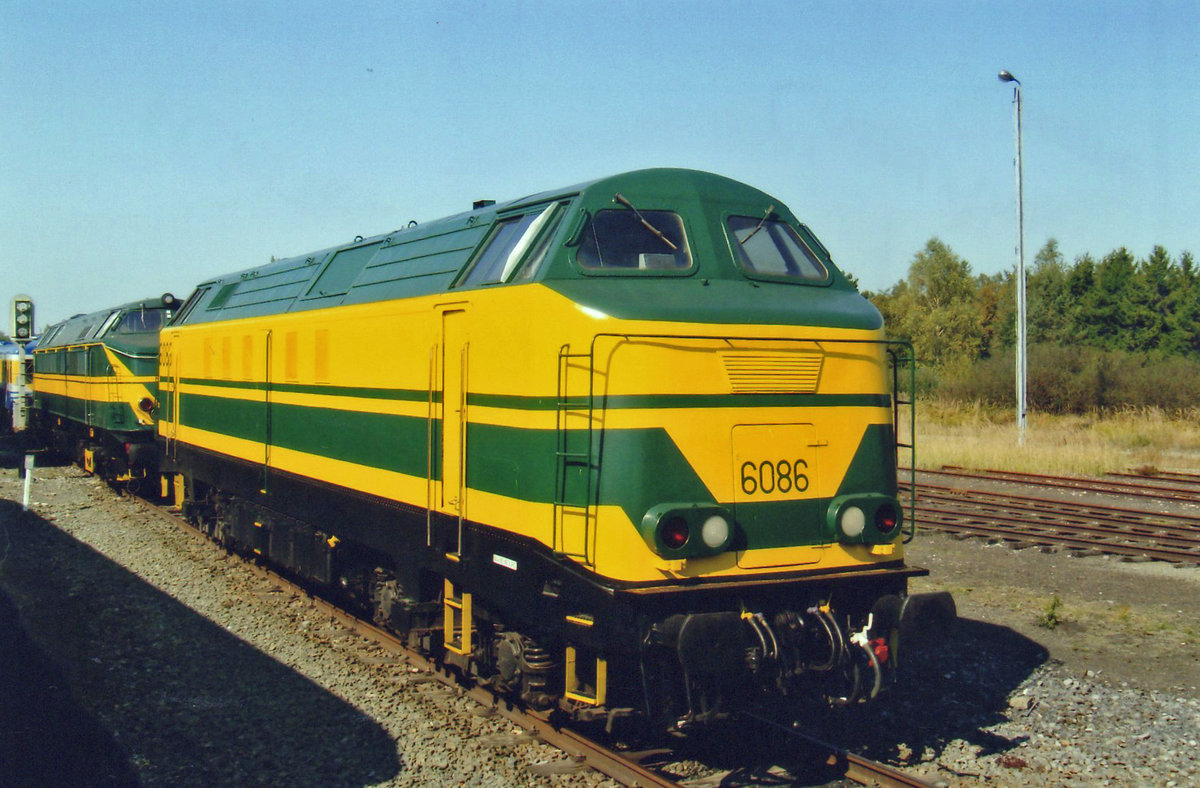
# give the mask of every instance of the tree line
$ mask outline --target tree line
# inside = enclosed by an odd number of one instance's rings
[[[1085,253],[1069,264],[1052,238],[1038,252],[1026,273],[1027,331],[1030,407],[1053,412],[1080,412],[1128,407],[1192,408],[1200,385],[1200,270],[1189,251],[1174,258],[1160,245],[1140,260],[1122,246],[1098,260]],[[886,291],[864,293],[882,311],[891,336],[910,340],[924,371],[920,378],[924,393],[1001,405],[1013,403],[1013,367],[1015,340],[1015,271],[974,276],[970,264],[935,236],[914,256],[907,277]]]

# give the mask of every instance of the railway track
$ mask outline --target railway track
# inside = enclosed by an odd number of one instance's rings
[[[1038,486],[1064,490],[1157,500],[1166,500],[1200,505],[1200,475],[1174,472],[1111,472],[1100,478],[1081,477],[998,470],[972,470],[954,466],[945,466],[939,470],[922,470],[921,473],[969,479],[1018,483],[1027,486]]]
[[[1094,494],[1200,505],[1200,476],[1192,474],[1113,474],[1101,479],[995,471],[970,471],[959,468],[947,468],[937,471],[922,471],[922,476],[942,476],[959,481],[959,485],[918,483],[914,490],[905,485],[901,490],[910,497],[914,495],[917,527],[1001,540],[1017,546],[1055,546],[1080,553],[1117,555],[1133,559],[1152,559],[1200,566],[1200,514],[1170,513],[1094,502]],[[961,484],[963,480],[983,483],[1006,482],[1055,490],[1059,498],[988,490]],[[1065,492],[1081,494],[1073,499],[1061,495]]]
[[[373,641],[411,669],[422,673],[450,687],[544,742],[560,750],[570,759],[593,769],[626,786],[649,788],[656,786],[677,788],[684,784],[671,774],[671,764],[681,759],[670,749],[627,750],[610,747],[577,731],[557,725],[545,714],[519,707],[482,685],[470,682],[451,669],[410,648],[396,635],[361,618],[260,564],[246,561],[245,565],[252,571],[266,578],[278,588],[304,599],[315,609],[349,631]],[[790,738],[795,745],[814,755],[809,761],[822,776],[834,780],[842,779],[879,788],[900,788],[931,785],[891,767],[856,755],[829,743],[755,716],[755,723],[771,726]],[[127,498],[154,515],[167,520],[199,541],[214,544],[170,508],[127,493]],[[737,785],[752,786],[757,783],[752,779],[738,779]],[[718,773],[711,777],[720,784],[725,784],[724,777]],[[779,785],[774,777],[762,784]],[[800,773],[796,778],[812,776]]]
[[[826,765],[837,770],[844,778],[863,785],[893,788],[929,788],[930,783],[881,763],[858,756],[804,732],[782,726],[771,720],[753,715],[742,715],[751,718],[764,727],[773,729],[785,736],[820,751],[825,758]]]

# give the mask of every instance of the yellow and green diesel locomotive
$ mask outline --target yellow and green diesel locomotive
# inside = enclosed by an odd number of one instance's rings
[[[154,410],[157,399],[158,333],[180,304],[169,293],[159,298],[143,300],[87,314],[77,315],[50,327],[43,333],[33,354],[31,427],[58,451],[79,461],[85,469],[116,482],[158,480]]]
[[[911,610],[906,579],[923,572],[904,563],[905,520],[897,498],[894,372],[879,313],[839,272],[818,240],[779,200],[739,182],[695,171],[656,168],[498,204],[486,200],[457,215],[201,283],[160,338],[157,414],[161,452],[189,517],[219,540],[342,591],[428,651],[535,707],[556,708],[578,720],[632,718],[660,727],[685,726],[784,692],[842,703],[875,694],[895,663],[898,629]]]

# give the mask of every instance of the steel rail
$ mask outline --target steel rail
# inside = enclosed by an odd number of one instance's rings
[[[1005,541],[1045,545],[1061,545],[1076,550],[1131,556],[1143,556],[1181,563],[1200,563],[1200,537],[1169,539],[1170,545],[1163,547],[1163,537],[1109,528],[1008,516],[995,510],[994,499],[1005,497],[994,493],[986,493],[987,502],[971,501],[962,496],[951,498],[951,507],[941,508],[921,505],[922,495],[918,488],[917,497],[918,524],[933,529],[997,538]],[[1030,500],[1013,497],[1018,502]]]
[[[932,788],[933,784],[885,764],[852,753],[838,746],[796,729],[767,718],[743,712],[740,717],[751,719],[801,741],[825,756],[825,765],[840,772],[844,778],[863,785],[881,788]]]
[[[1083,477],[1063,476],[994,470],[973,471],[953,466],[947,466],[941,469],[922,469],[920,473],[981,480],[1016,483],[1065,489],[1087,491],[1121,496],[1176,500],[1192,503],[1200,503],[1200,491],[1195,489],[1170,487],[1129,482],[1111,482]]]
[[[1188,472],[1155,470],[1143,473],[1133,472],[1108,472],[1103,475],[1107,477],[1135,479],[1144,481],[1149,480],[1160,480],[1193,485],[1200,487],[1200,474]]]
[[[1184,551],[1184,555],[1194,555],[1195,560],[1200,562],[1200,538],[1175,537],[1122,530],[1110,525],[1092,526],[1086,521],[1065,522],[1027,519],[1016,515],[987,515],[987,522],[1015,526],[1018,533],[1035,533],[1048,536],[1062,535],[1062,528],[1069,528],[1071,534],[1080,536],[1091,535],[1104,540],[1113,539],[1118,544],[1140,545],[1144,542],[1154,549],[1176,549]],[[971,519],[978,518],[978,510],[954,506],[947,508],[924,507],[923,511],[938,515]],[[1103,540],[1102,545],[1111,543]]]
[[[558,726],[542,715],[522,709],[479,684],[467,683],[456,673],[409,648],[395,635],[347,612],[327,600],[305,593],[313,606],[356,633],[377,643],[389,651],[404,658],[410,665],[437,678],[440,682],[459,690],[466,696],[560,750],[568,756],[625,785],[639,788],[656,786],[673,787],[679,784],[572,730]],[[287,583],[290,588],[304,592],[269,570],[255,567],[271,576],[273,581]]]
[[[1200,546],[1197,550],[1156,548],[1148,545],[1106,542],[1088,538],[1086,534],[1075,536],[1030,529],[1015,529],[985,522],[964,522],[960,520],[962,512],[933,512],[933,514],[945,514],[954,519],[921,518],[919,514],[918,524],[931,528],[983,536],[993,536],[1005,541],[1046,545],[1061,545],[1081,551],[1133,556],[1145,556],[1178,563],[1200,563]]]
[[[1044,531],[1016,530],[982,522],[964,523],[955,518],[945,519],[929,518],[917,522],[927,528],[977,536],[995,536],[997,540],[1047,546],[1058,545],[1092,553],[1103,553],[1160,559],[1177,563],[1189,563],[1200,564],[1200,553],[1157,548],[1120,543],[1104,542],[1061,534],[1049,534]],[[959,517],[956,511],[951,517]]]
[[[1200,517],[1165,513],[1161,514],[1093,504],[1064,502],[1056,500],[931,485],[920,485],[919,500],[931,500],[945,503],[995,507],[1005,511],[1018,511],[1017,518],[1050,524],[1064,520],[1107,525],[1125,532],[1150,536],[1170,535],[1193,541],[1200,537]]]

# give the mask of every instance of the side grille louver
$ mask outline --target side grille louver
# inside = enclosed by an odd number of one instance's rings
[[[740,353],[724,355],[722,359],[732,393],[816,393],[824,357],[819,353]]]

